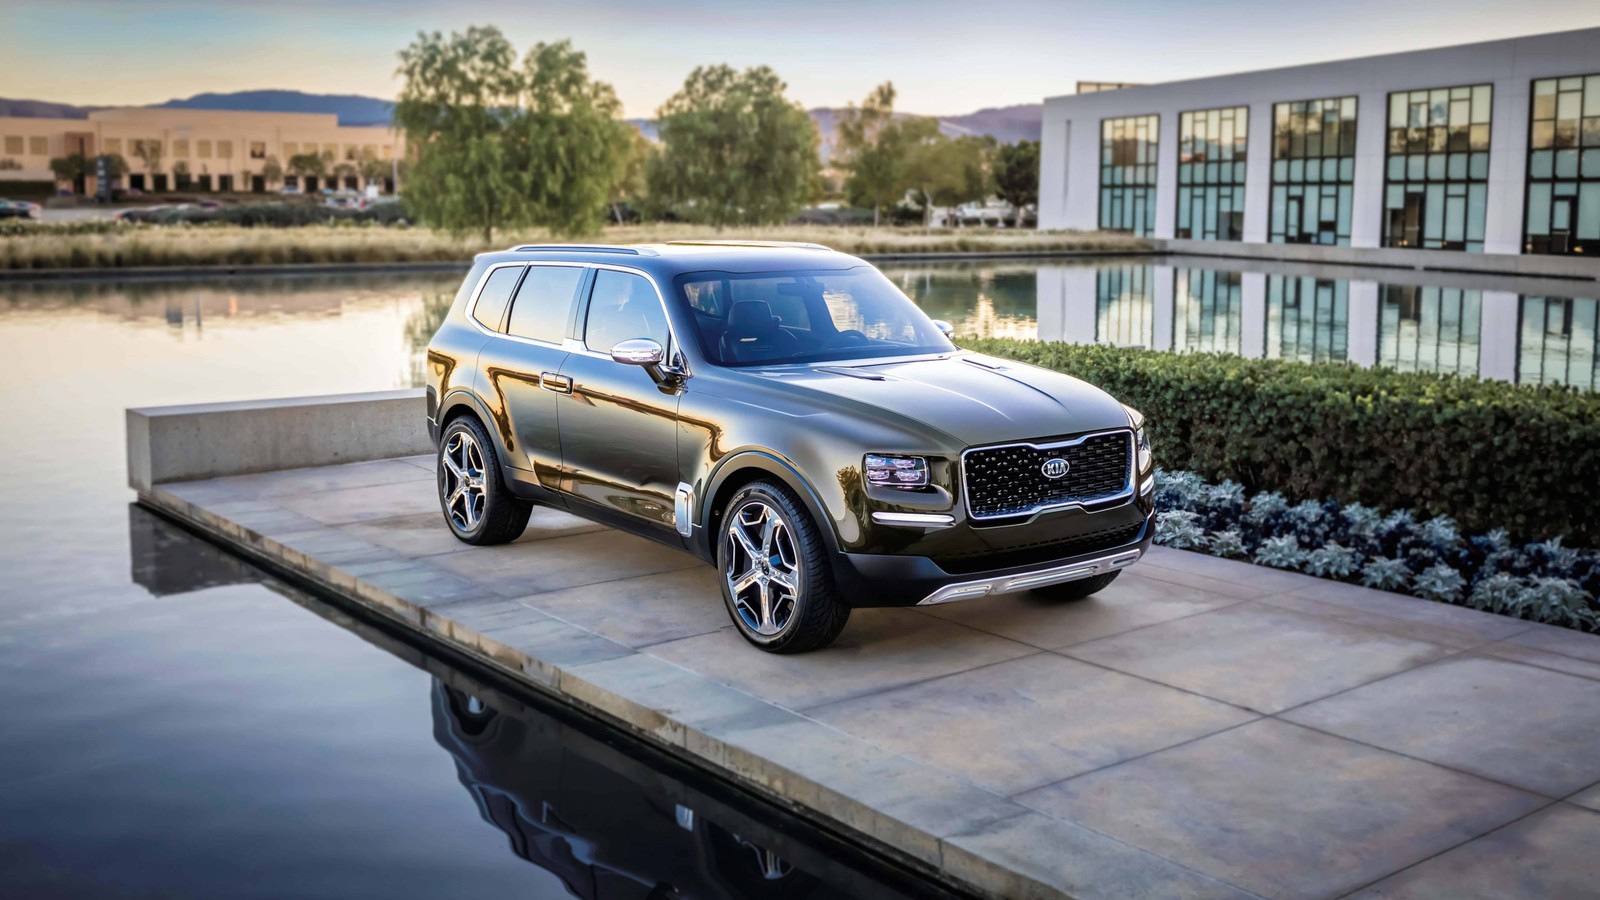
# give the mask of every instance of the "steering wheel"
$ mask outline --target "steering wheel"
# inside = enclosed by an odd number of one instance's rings
[[[838,332],[836,339],[847,346],[860,346],[870,343],[870,339],[862,331],[851,329],[849,330],[843,330]]]

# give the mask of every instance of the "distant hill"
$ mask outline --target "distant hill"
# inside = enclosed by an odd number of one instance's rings
[[[81,106],[37,100],[0,98],[0,116],[9,117],[72,119],[85,119],[89,113],[102,107]]]
[[[184,99],[175,99],[153,106],[165,108],[266,112],[336,114],[340,124],[349,126],[386,125],[390,124],[393,102],[359,95],[324,95],[285,90],[254,90],[226,94],[204,93]]]
[[[342,125],[385,125],[390,122],[393,106],[391,101],[359,95],[325,95],[286,90],[254,90],[231,93],[206,93],[153,105],[160,108],[336,114]],[[1038,140],[1041,132],[1042,104],[1028,104],[982,109],[969,114],[936,116],[944,133],[952,137],[967,135],[989,135],[1008,143],[1023,139]],[[0,99],[0,116],[56,118],[84,118],[92,111],[103,107],[78,106],[34,100]],[[817,108],[809,111],[823,137],[823,160],[829,159],[838,108]],[[626,120],[652,141],[659,138],[654,120],[637,118]]]

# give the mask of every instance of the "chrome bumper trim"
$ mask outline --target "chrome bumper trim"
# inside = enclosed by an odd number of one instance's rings
[[[880,512],[871,512],[872,521],[879,524],[930,527],[948,527],[954,524],[954,516],[946,514],[930,514],[908,513]]]
[[[951,584],[937,589],[916,605],[932,605],[998,594],[1023,591],[1064,582],[1089,578],[1128,566],[1140,559],[1145,550],[1134,548],[1086,561],[1033,571]]]

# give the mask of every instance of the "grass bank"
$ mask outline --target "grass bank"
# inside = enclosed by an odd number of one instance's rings
[[[181,226],[127,225],[97,222],[89,223],[14,225],[0,228],[0,270],[45,270],[71,268],[120,269],[162,266],[263,266],[293,264],[372,264],[465,261],[477,252],[552,239],[537,233],[508,234],[485,243],[481,238],[460,239],[425,228],[320,225],[290,228],[251,228],[227,225]],[[638,243],[709,237],[815,242],[855,254],[1130,252],[1149,248],[1145,241],[1120,235],[980,229],[948,229],[929,233],[914,229],[807,226],[728,229],[719,235],[710,228],[680,224],[616,226],[593,238],[607,242]]]

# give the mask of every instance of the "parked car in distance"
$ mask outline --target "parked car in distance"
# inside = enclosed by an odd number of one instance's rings
[[[637,246],[532,245],[479,255],[427,351],[427,421],[437,446],[437,487],[445,524],[464,543],[499,545],[522,534],[534,503],[556,506],[694,554],[717,567],[724,602],[742,637],[766,651],[795,652],[826,646],[841,632],[853,607],[934,604],[1024,590],[1061,600],[1081,599],[1103,588],[1147,550],[1152,539],[1153,463],[1142,416],[1092,385],[1051,370],[963,351],[901,291],[867,262],[817,245],[689,241]]]
[[[325,196],[323,205],[328,208],[350,210],[354,211],[368,208],[368,199],[362,195],[351,193],[338,193]]]
[[[42,208],[39,204],[28,201],[0,199],[0,219],[39,221],[42,215]]]

